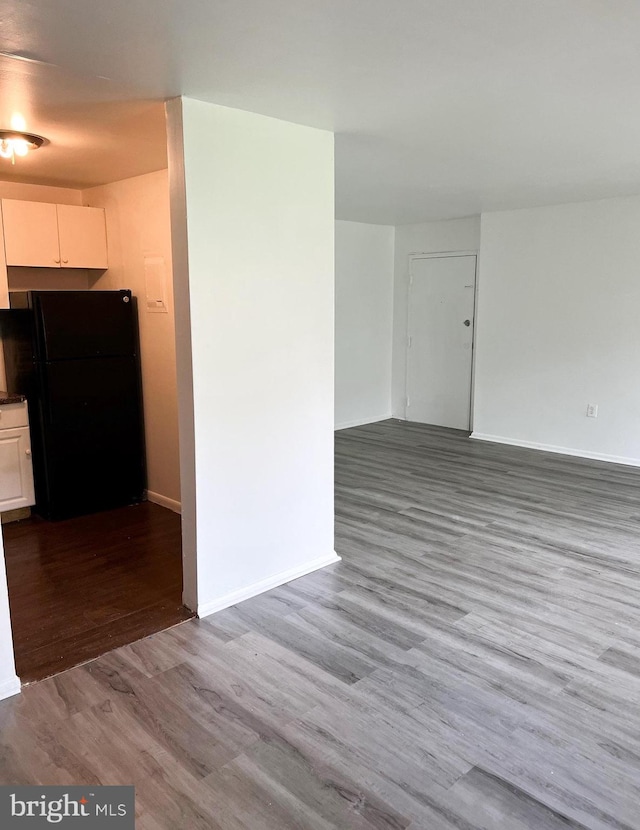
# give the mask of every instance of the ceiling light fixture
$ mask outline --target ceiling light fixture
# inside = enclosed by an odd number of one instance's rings
[[[14,165],[16,156],[26,156],[30,150],[35,150],[47,143],[47,139],[37,135],[14,130],[0,130],[0,157],[11,160]]]

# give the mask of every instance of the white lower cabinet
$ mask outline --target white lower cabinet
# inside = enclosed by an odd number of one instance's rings
[[[0,512],[31,506],[35,504],[34,487],[30,440],[26,402],[14,404],[0,405]]]

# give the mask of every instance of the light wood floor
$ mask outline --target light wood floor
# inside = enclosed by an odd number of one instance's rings
[[[350,828],[357,830],[543,830],[640,828],[640,470],[470,441],[460,433],[387,421],[337,434],[337,547],[343,562],[202,621],[190,621],[31,687],[0,706],[0,779],[1,783],[136,784],[139,828],[189,828],[267,830]]]

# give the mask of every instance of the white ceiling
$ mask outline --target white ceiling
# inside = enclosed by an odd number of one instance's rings
[[[134,0],[0,0],[0,50],[34,57],[82,75],[103,76],[129,88],[128,96],[150,100],[181,94],[336,131],[337,213],[340,218],[385,223],[402,223],[472,214],[478,211],[640,193],[640,3],[636,0]]]
[[[29,61],[11,59],[0,54],[0,129],[16,127],[11,121],[16,115],[24,119],[24,129],[46,137],[50,143],[41,149],[17,159],[15,164],[0,158],[0,179],[81,188],[118,180],[166,167],[166,129],[163,103],[156,101],[137,100],[123,86],[104,79],[83,77],[57,67]]]

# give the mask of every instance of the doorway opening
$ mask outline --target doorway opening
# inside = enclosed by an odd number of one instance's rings
[[[80,79],[44,66],[33,68],[1,55],[3,103],[23,108],[28,130],[47,137],[50,143],[31,156],[0,164],[0,336],[5,347],[0,353],[0,471],[0,504],[17,674],[23,683],[41,679],[194,616],[183,604],[180,466],[167,135],[164,103],[127,99],[127,93],[103,79]],[[20,314],[28,316],[27,334],[14,349],[15,321]],[[9,123],[16,114],[2,105],[0,119]]]
[[[410,274],[407,330],[406,393],[405,420],[467,431],[471,428],[473,357],[477,254],[473,253],[416,255],[410,257]]]

